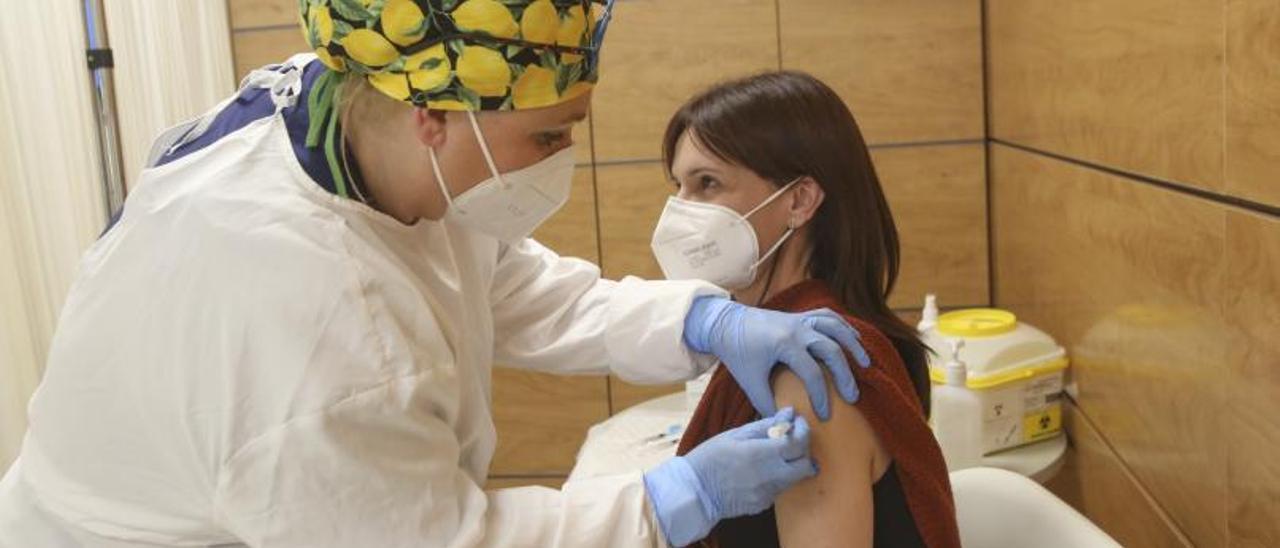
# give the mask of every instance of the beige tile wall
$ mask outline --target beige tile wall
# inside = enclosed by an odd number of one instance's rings
[[[1049,489],[1077,508],[1088,508],[1094,521],[1123,545],[1133,547],[1163,547],[1180,548],[1193,546],[1171,521],[1118,458],[1095,428],[1075,405],[1068,404],[1064,414],[1064,426],[1071,434],[1072,441],[1063,469],[1046,484]]]
[[[580,166],[570,204],[535,235],[561,253],[592,259],[610,276],[659,276],[647,242],[669,190],[659,160],[660,136],[671,113],[689,96],[721,79],[781,68],[810,71],[829,83],[848,101],[873,148],[873,157],[897,219],[903,243],[903,274],[891,304],[905,310],[920,305],[924,291],[939,291],[944,304],[955,306],[988,304],[987,243],[979,0],[881,2],[874,0],[626,0],[618,2],[603,53],[602,79],[596,91],[591,121],[579,127]],[[500,371],[495,377],[494,400],[500,439],[489,486],[557,485],[568,471],[587,426],[631,405],[682,388],[678,386],[638,387],[612,379],[559,379],[531,373]],[[236,63],[239,74],[306,49],[297,25],[296,0],[230,0]]]
[[[1148,175],[1211,189],[1223,188],[1223,0],[1084,0],[1065,2],[1050,0],[988,0],[990,122],[993,136]]]
[[[834,87],[849,103],[869,144],[910,143],[950,140],[981,140],[984,136],[982,115],[983,95],[980,2],[964,0],[779,0],[783,68],[809,71]]]
[[[1280,321],[1280,127],[1280,5],[1273,0],[987,0],[988,75],[991,139],[990,185],[995,278],[993,301],[1055,334],[1068,348],[1078,389],[1073,424],[1077,461],[1055,483],[1056,489],[1129,546],[1280,546],[1280,425],[1280,351],[1275,334]]]

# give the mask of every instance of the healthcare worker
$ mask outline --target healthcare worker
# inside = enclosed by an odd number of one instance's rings
[[[855,331],[829,313],[793,315],[749,308],[729,301],[721,289],[696,281],[601,280],[596,266],[558,256],[526,236],[567,200],[574,165],[571,126],[586,115],[608,13],[583,0],[303,0],[301,16],[313,53],[253,72],[236,95],[207,115],[164,134],[118,222],[86,254],[57,326],[45,376],[31,402],[29,430],[18,459],[0,484],[0,544],[6,547],[203,545],[300,546],[651,546],[699,539],[720,519],[761,511],[786,487],[817,472],[808,455],[807,426],[788,409],[775,414],[767,376],[782,361],[806,380],[818,415],[828,414],[823,363],[844,399],[857,399],[841,345],[866,365]],[[566,483],[561,491],[535,487],[483,491],[496,440],[490,400],[492,363],[562,374],[614,374],[633,382],[668,383],[699,375],[719,358],[769,418],[727,433],[650,471]],[[791,434],[768,436],[770,426],[791,421]]]

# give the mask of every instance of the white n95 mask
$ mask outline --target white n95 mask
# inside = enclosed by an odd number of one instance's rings
[[[473,112],[467,114],[492,176],[454,198],[450,197],[433,148],[428,149],[435,177],[448,205],[444,220],[486,234],[510,244],[527,237],[567,202],[571,190],[575,160],[574,147],[570,146],[530,166],[506,173],[499,173]]]
[[[793,233],[792,227],[760,258],[756,233],[748,221],[749,217],[772,202],[801,179],[797,178],[781,188],[753,209],[744,215],[724,206],[690,201],[674,196],[669,198],[659,220],[651,242],[653,252],[666,278],[671,280],[696,279],[707,281],[727,289],[739,289],[750,285],[755,279],[758,267],[778,250]]]

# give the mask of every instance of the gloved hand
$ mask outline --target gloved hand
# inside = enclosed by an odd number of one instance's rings
[[[721,433],[698,446],[685,456],[673,458],[646,473],[644,479],[651,504],[669,543],[675,546],[685,546],[705,537],[721,519],[759,513],[772,505],[777,495],[798,481],[817,475],[817,466],[809,457],[810,429],[803,417],[796,417],[794,409],[787,407],[777,414]],[[767,431],[775,424],[793,421],[790,432],[777,438],[769,438]]]
[[[815,359],[821,360],[831,372],[838,392],[845,401],[853,404],[858,398],[858,390],[852,373],[841,350],[842,344],[863,368],[870,365],[870,360],[860,343],[858,332],[835,312],[825,309],[796,314],[749,307],[722,297],[700,297],[694,301],[685,320],[684,340],[687,346],[698,352],[714,354],[719,358],[742,388],[757,411],[765,417],[775,414],[775,405],[769,376],[775,364],[784,362],[803,382],[816,415],[823,421],[830,417],[825,378]]]

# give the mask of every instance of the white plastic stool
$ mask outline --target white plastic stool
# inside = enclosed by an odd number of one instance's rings
[[[1121,547],[1118,543],[1085,517],[1036,482],[1020,474],[996,468],[979,467],[957,471],[950,475],[957,511],[957,517],[962,543],[967,548],[1020,548],[1033,546],[1039,548]]]

